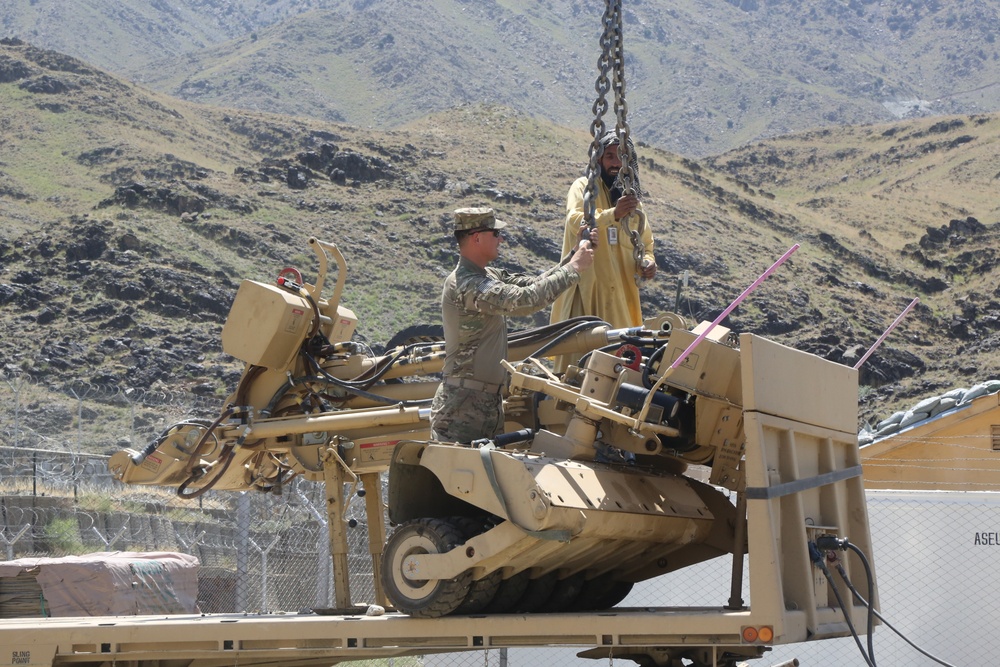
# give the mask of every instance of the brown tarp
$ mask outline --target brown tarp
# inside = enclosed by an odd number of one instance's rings
[[[197,599],[199,560],[187,554],[168,552],[102,552],[61,558],[24,558],[0,563],[0,581],[24,580],[24,575],[33,575],[41,591],[38,607],[25,616],[106,616],[152,614],[198,613]]]

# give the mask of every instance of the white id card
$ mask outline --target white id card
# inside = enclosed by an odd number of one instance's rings
[[[618,229],[613,226],[608,226],[607,231],[608,241],[609,245],[618,245]]]

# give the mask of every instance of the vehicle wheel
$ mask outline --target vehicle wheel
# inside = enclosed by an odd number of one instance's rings
[[[586,584],[580,598],[580,610],[600,610],[612,608],[626,598],[634,586],[634,582],[617,581],[612,579],[610,574],[592,580]]]
[[[518,601],[513,609],[516,613],[528,613],[538,611],[548,600],[555,588],[558,579],[556,573],[552,572],[535,579],[529,580],[527,588],[524,594]]]
[[[513,610],[525,593],[530,582],[528,570],[524,570],[500,582],[498,589],[492,600],[482,611],[487,614],[502,613],[507,613]]]
[[[461,605],[469,592],[471,577],[470,572],[464,572],[450,580],[410,580],[405,577],[403,563],[408,556],[415,554],[445,553],[465,542],[459,528],[444,520],[431,518],[422,518],[407,522],[399,526],[386,543],[383,555],[381,576],[386,595],[397,609],[414,617],[437,618],[451,613]]]
[[[591,611],[605,608],[598,606],[599,602],[603,600],[608,594],[615,583],[612,572],[607,572],[586,581],[580,596],[577,602],[577,609],[580,611]]]
[[[480,612],[490,604],[499,589],[502,579],[502,570],[498,569],[477,580],[471,580],[469,592],[462,604],[453,612],[456,614],[472,614]],[[453,517],[448,520],[453,522],[462,532],[466,541],[484,532],[489,528],[483,520],[470,517]]]
[[[396,347],[418,343],[426,343],[443,342],[444,338],[443,328],[441,325],[420,324],[407,327],[394,334],[386,344],[384,351],[388,352]],[[404,378],[390,378],[384,381],[388,384],[396,384],[404,382]]]
[[[539,607],[539,612],[563,612],[572,610],[578,600],[586,582],[582,572],[557,581],[551,594],[544,604]]]

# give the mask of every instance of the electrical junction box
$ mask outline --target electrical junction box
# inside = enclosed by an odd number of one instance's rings
[[[336,318],[332,319],[332,327],[328,335],[328,339],[332,342],[342,342],[351,340],[355,331],[358,319],[352,310],[338,305]],[[324,327],[326,323],[324,320]]]
[[[221,337],[223,350],[241,361],[273,370],[283,370],[291,364],[305,339],[315,315],[307,300],[298,295],[268,284],[245,280],[240,286],[222,331]]]

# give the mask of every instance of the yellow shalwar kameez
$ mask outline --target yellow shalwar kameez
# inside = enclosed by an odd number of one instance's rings
[[[614,207],[610,202],[609,190],[601,179],[597,179],[597,189],[595,201],[595,220],[598,231],[598,237],[592,269],[583,273],[578,284],[562,293],[553,304],[550,319],[552,323],[583,315],[597,316],[615,328],[640,326],[643,321],[638,287],[634,278],[636,269],[631,238],[614,219]],[[583,204],[587,178],[582,176],[573,183],[567,196],[567,211],[562,252],[564,256],[575,248],[579,241],[579,229],[584,217]],[[644,246],[644,259],[653,262],[653,237],[648,221],[640,237]],[[617,230],[617,243],[611,243],[610,227]],[[638,223],[633,215],[632,228]]]

